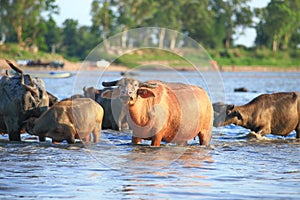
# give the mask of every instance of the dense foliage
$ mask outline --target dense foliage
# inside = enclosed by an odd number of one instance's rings
[[[250,0],[203,0],[199,1],[181,0],[174,2],[167,0],[93,0],[91,7],[91,26],[79,26],[77,21],[73,19],[67,19],[60,28],[52,17],[60,12],[55,0],[0,0],[0,33],[2,46],[11,43],[18,43],[20,50],[28,49],[34,52],[39,51],[57,53],[71,59],[83,60],[91,50],[104,39],[122,31],[140,27],[164,27],[184,33],[200,43],[211,52],[212,57],[218,60],[235,64],[240,64],[227,58],[232,54],[234,57],[236,51],[249,55],[260,55],[264,59],[264,52],[269,50],[275,55],[284,55],[290,58],[299,58],[300,30],[300,0],[271,0],[265,8],[255,9],[250,7]],[[254,47],[249,48],[233,46],[235,41],[245,28],[255,28],[257,35]],[[165,34],[161,33],[162,40]]]

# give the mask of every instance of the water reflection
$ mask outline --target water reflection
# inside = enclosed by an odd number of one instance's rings
[[[122,186],[121,192],[132,197],[157,198],[166,198],[174,194],[187,197],[190,196],[197,196],[202,187],[203,188],[211,187],[211,183],[205,179],[209,178],[205,175],[205,171],[210,169],[209,164],[214,162],[210,153],[211,150],[199,147],[161,147],[157,148],[147,147],[136,147],[127,155],[126,155],[128,163],[122,170],[121,181],[127,183]],[[149,191],[146,193],[140,192],[142,191]],[[188,169],[189,173],[186,173]]]

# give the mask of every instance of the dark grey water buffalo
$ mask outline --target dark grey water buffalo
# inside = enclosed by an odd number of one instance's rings
[[[9,61],[7,59],[7,62],[12,69],[16,72],[13,76],[8,75],[4,75],[0,80],[0,133],[9,133],[9,141],[21,141],[20,134],[24,128],[23,126],[25,121],[31,117],[37,117],[41,115],[44,111],[48,109],[49,103],[49,99],[44,83],[41,79],[37,78],[32,78],[29,74],[24,75],[22,70],[15,66]]]
[[[214,117],[214,125],[217,124],[216,119],[220,118],[219,117],[219,115],[223,115],[225,119],[225,117],[224,114],[226,110],[227,106],[228,105],[222,102],[215,102],[217,103],[213,103]]]
[[[29,134],[36,135],[40,137],[51,137],[53,142],[60,142],[66,139],[68,143],[75,143],[76,137],[85,141],[91,141],[90,133],[93,133],[93,142],[98,142],[100,137],[101,126],[103,117],[103,110],[101,106],[93,100],[89,98],[78,98],[73,100],[69,99],[64,100],[57,103],[45,112],[37,119],[30,119],[27,124],[26,129]]]
[[[110,86],[119,86],[113,90],[108,90],[102,93],[102,96],[106,98],[120,98],[126,109],[127,113],[127,120],[133,131],[132,142],[135,144],[141,143],[141,139],[150,139],[153,146],[160,146],[161,141],[170,142],[180,144],[186,144],[187,141],[197,136],[198,136],[201,145],[208,145],[211,139],[211,134],[213,119],[213,108],[207,93],[200,87],[179,83],[169,83],[158,81],[141,82],[135,79],[129,78],[124,78],[120,80],[111,82],[104,82],[101,84],[105,87]]]
[[[47,92],[49,99],[49,107],[53,106],[55,103],[59,102],[58,98],[51,93],[47,91]]]
[[[247,104],[240,106],[228,105],[226,111],[223,112],[223,115],[219,115],[219,119],[215,119],[215,126],[224,126],[230,124],[234,124],[250,129],[255,132],[263,136],[267,134],[286,136],[295,129],[296,131],[296,137],[299,138],[300,136],[300,94],[296,92],[279,92],[281,93],[265,94],[261,95],[255,98]]]
[[[112,90],[112,88],[107,88],[100,90],[93,87],[87,87],[89,88],[84,87],[83,89],[84,95],[85,97],[90,98],[94,100],[100,104],[103,107],[104,111],[104,115],[103,119],[102,128],[104,129],[123,130],[121,129],[127,126],[126,116],[126,112],[122,104],[118,98],[113,100],[101,97],[102,92],[108,90]]]

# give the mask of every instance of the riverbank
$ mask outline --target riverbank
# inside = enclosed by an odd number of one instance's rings
[[[226,71],[224,72],[231,71],[231,72],[238,71],[262,71],[260,72],[267,71],[284,71],[289,72],[300,71],[300,67],[288,67],[258,66],[218,66],[219,71]],[[38,71],[55,70],[59,71],[61,70],[68,71],[89,70],[103,70],[104,68],[100,67],[96,67],[92,65],[85,65],[84,66],[82,62],[74,62],[66,61],[65,59],[63,69],[48,68],[42,67],[31,67],[21,66],[20,68],[24,70],[24,71],[33,70]],[[133,68],[129,68],[125,66],[119,65],[115,65],[113,64],[106,68],[105,69],[107,71],[121,71],[121,72],[130,70]],[[5,59],[0,59],[0,69],[1,71],[5,71],[6,69],[10,70],[10,66],[6,63]],[[180,71],[191,71],[196,70],[195,68],[182,66],[179,66],[175,67],[171,67],[174,69]],[[165,68],[160,68],[159,65],[158,65],[150,69],[157,70],[161,70]],[[13,63],[18,66],[15,61],[12,60]],[[210,70],[207,68],[202,68],[205,70]]]

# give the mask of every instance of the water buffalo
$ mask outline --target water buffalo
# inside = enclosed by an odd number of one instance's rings
[[[32,78],[29,74],[24,75],[22,70],[7,60],[7,62],[12,69],[16,72],[13,76],[7,74],[1,77],[0,82],[0,133],[9,133],[9,141],[21,141],[20,134],[24,128],[23,126],[25,121],[31,117],[37,117],[41,115],[44,111],[48,109],[49,103],[49,99],[44,83],[41,79],[37,78]]]
[[[210,141],[213,121],[213,108],[207,93],[200,87],[179,83],[171,83],[156,81],[141,82],[132,78],[123,78],[122,80],[101,83],[104,87],[111,86],[119,86],[113,90],[108,90],[102,93],[102,96],[106,98],[120,98],[121,102],[126,106],[127,120],[133,131],[132,139],[132,143],[137,144],[141,143],[141,139],[151,139],[151,146],[160,146],[161,141],[170,142],[180,144],[186,144],[188,140],[192,139],[198,135],[199,139],[201,145],[208,145]]]
[[[118,98],[117,98],[113,100],[101,97],[102,92],[106,90],[112,90],[112,88],[107,88],[100,90],[93,87],[87,87],[89,88],[84,87],[83,89],[84,95],[85,97],[90,98],[94,100],[100,104],[103,108],[104,110],[104,114],[102,126],[102,129],[122,130],[122,128],[127,126],[126,116],[126,112],[124,109],[124,107]]]
[[[71,100],[71,99],[58,102],[45,112],[37,119],[30,119],[27,124],[26,129],[29,134],[36,135],[40,137],[51,137],[53,142],[60,142],[66,139],[68,143],[75,143],[75,138],[79,138],[83,140],[91,141],[90,133],[92,133],[94,142],[99,142],[102,121],[103,115],[103,110],[101,106],[93,100],[88,98],[76,98],[78,99]]]
[[[81,94],[75,94],[71,96],[63,99],[61,101],[69,100],[73,100],[79,98],[84,98],[86,97]]]
[[[262,136],[269,134],[287,136],[291,131],[296,130],[296,137],[299,138],[300,134],[300,94],[296,92],[281,92],[279,93],[267,94],[263,94],[255,98],[247,104],[240,106],[228,105],[226,109],[223,113],[219,115],[218,119],[215,119],[215,126],[224,126],[230,124],[235,124],[251,130]]]
[[[49,99],[49,107],[53,106],[55,103],[59,102],[58,98],[51,93],[47,91],[47,92]]]
[[[213,105],[214,115],[214,124],[215,126],[216,122],[215,120],[218,119],[220,114],[223,114],[224,117],[224,111],[226,110],[227,106],[228,105],[222,102],[215,102],[217,103],[213,103],[212,107]]]

